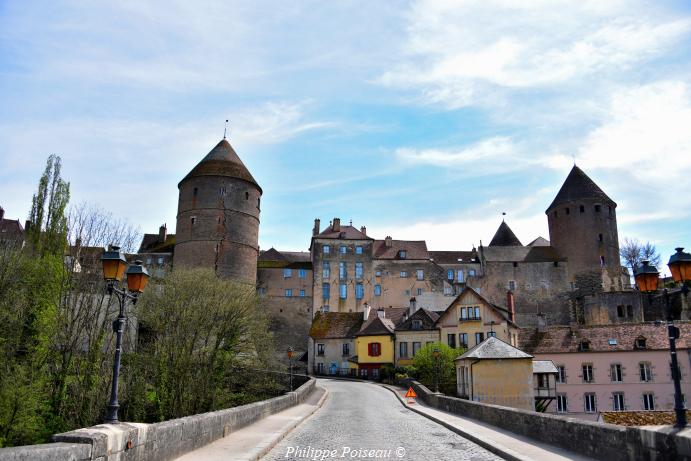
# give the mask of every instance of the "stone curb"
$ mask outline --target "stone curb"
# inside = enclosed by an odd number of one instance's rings
[[[293,423],[281,434],[268,442],[266,445],[256,452],[251,454],[247,459],[249,461],[257,461],[267,454],[282,440],[293,430],[305,421],[320,408],[321,408],[329,394],[328,389],[324,388],[324,394],[317,403],[312,410],[299,420]]]
[[[515,451],[498,444],[494,441],[483,438],[450,424],[425,412],[412,407],[406,404],[395,389],[383,384],[378,385],[393,393],[401,404],[406,408],[411,411],[421,415],[434,422],[443,426],[453,432],[466,438],[496,455],[510,461],[532,461],[533,458],[526,457]]]

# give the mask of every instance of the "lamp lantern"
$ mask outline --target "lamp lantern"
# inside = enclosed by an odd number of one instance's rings
[[[111,245],[108,250],[103,252],[101,259],[103,270],[103,275],[105,281],[112,282],[120,282],[124,276],[127,263],[124,254],[120,251],[120,247]]]
[[[669,258],[668,266],[675,282],[679,283],[683,283],[691,280],[691,254],[683,252],[684,248],[678,247],[673,255]]]
[[[142,260],[136,260],[135,263],[129,266],[126,271],[127,277],[128,291],[135,293],[142,293],[147,285],[149,278],[149,274],[146,268],[142,264]]]
[[[641,292],[655,292],[658,288],[659,272],[655,267],[650,265],[648,260],[641,262],[641,266],[637,267],[634,272],[635,281],[637,286]]]

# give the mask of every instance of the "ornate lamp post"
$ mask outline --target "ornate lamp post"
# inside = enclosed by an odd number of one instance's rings
[[[125,312],[126,301],[131,300],[135,304],[139,295],[143,292],[148,282],[149,275],[146,269],[139,260],[126,268],[127,262],[119,247],[111,245],[108,251],[104,251],[101,258],[103,269],[103,274],[109,296],[115,295],[119,303],[119,315],[113,323],[113,330],[116,334],[116,343],[111,394],[105,423],[118,423],[118,386],[122,344],[122,337],[126,321]],[[127,275],[127,287],[117,288],[125,274]]]
[[[676,350],[676,339],[680,337],[679,330],[673,323],[673,315],[668,290],[664,289],[663,293],[665,301],[668,333],[671,359],[671,371],[674,387],[676,422],[674,427],[681,428],[687,426],[686,411],[682,397],[679,368]],[[670,259],[668,265],[675,281],[683,284],[691,279],[691,255],[682,252],[683,248],[677,248],[675,253]],[[634,273],[637,286],[641,292],[651,293],[657,290],[659,273],[655,267],[649,265],[649,261],[642,261],[642,265],[637,268]],[[687,288],[683,285],[682,291],[686,296]]]
[[[439,393],[439,373],[440,351],[438,348],[434,348],[432,356],[433,355],[435,362],[435,393]]]
[[[293,361],[292,361],[294,354],[294,350],[291,345],[287,350],[287,354],[289,361],[289,382],[290,390],[292,393],[293,389]]]

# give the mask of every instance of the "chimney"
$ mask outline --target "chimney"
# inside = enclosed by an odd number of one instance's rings
[[[409,307],[409,316],[411,316],[416,312],[417,308],[416,298],[415,297],[411,297],[409,301],[410,302]]]
[[[377,311],[377,316],[382,319],[385,318],[385,312],[384,308],[380,307]]]
[[[30,220],[26,220],[25,223],[24,229],[25,231],[29,231],[31,225],[31,221]]]
[[[371,308],[369,304],[367,303],[364,304],[363,313],[363,321],[367,321],[370,313]]]
[[[392,238],[389,236],[388,235],[385,239],[385,246],[388,247],[392,247]]]
[[[158,239],[159,243],[161,243],[165,242],[167,235],[167,227],[165,223],[161,226],[160,225]]]
[[[366,226],[361,226],[360,232],[365,235],[366,235]]]
[[[340,218],[334,218],[332,224],[332,230],[335,232],[340,232],[341,227],[340,224]]]
[[[4,216],[5,212],[4,208],[0,207],[0,220],[4,219]]]
[[[507,290],[507,309],[509,313],[509,320],[513,322],[515,322],[515,301],[513,293],[510,289],[508,292]]]
[[[320,232],[320,219],[318,218],[317,217],[314,221],[313,236],[315,236],[319,234]]]

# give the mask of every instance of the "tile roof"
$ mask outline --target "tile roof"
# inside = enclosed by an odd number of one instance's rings
[[[454,264],[470,262],[479,262],[476,251],[429,251],[430,258],[437,264]]]
[[[0,219],[0,239],[5,240],[15,240],[22,239],[24,235],[24,229],[19,220],[12,220],[2,218],[4,219]]]
[[[426,246],[426,241],[390,240],[391,246],[386,246],[386,240],[375,240],[373,251],[373,259],[385,259],[428,260],[430,256]],[[406,258],[400,258],[400,251],[402,250],[406,252]]]
[[[420,308],[413,315],[402,321],[395,329],[397,331],[412,331],[431,330],[435,329],[435,323],[441,313]],[[413,329],[412,324],[413,320],[421,320],[422,324],[420,329]]]
[[[543,237],[539,236],[527,245],[527,246],[534,247],[546,247],[551,245],[549,241]]]
[[[486,261],[497,262],[552,262],[565,261],[566,259],[560,256],[554,247],[548,246],[527,246],[523,247],[513,246],[496,246],[492,247],[480,247],[481,254]]]
[[[149,233],[143,235],[142,241],[139,248],[138,253],[170,252],[175,242],[175,234],[167,234],[165,241],[161,242],[159,239],[159,234],[147,234]]]
[[[334,226],[330,225],[314,238],[340,239],[363,240],[374,240],[369,237],[351,225],[341,225],[339,231],[332,230]]]
[[[202,176],[220,176],[231,177],[241,179],[254,185],[262,192],[261,188],[251,174],[232,147],[226,139],[222,139],[180,182],[178,188],[187,178]]]
[[[509,320],[509,312],[507,308],[497,305],[493,303],[479,293],[473,288],[469,286],[465,286],[461,292],[454,299],[444,311],[440,313],[438,318],[435,322],[435,326],[444,315],[456,305],[456,304],[465,293],[471,293],[483,303],[490,307],[500,315],[509,325],[517,326],[514,321]]]
[[[318,312],[313,319],[309,334],[313,339],[325,339],[350,338],[354,337],[360,328],[363,322],[363,313],[327,312],[328,313]]]
[[[526,353],[495,337],[489,337],[479,344],[475,346],[454,360],[459,360],[471,358],[478,359],[519,359],[532,358],[533,356]]]
[[[611,203],[616,206],[616,203],[607,196],[592,179],[587,176],[578,166],[574,165],[559,191],[553,201],[547,209],[547,213],[558,204],[586,199],[593,199]]]
[[[261,251],[259,257],[259,261],[275,261],[298,262],[311,262],[311,254],[308,252],[299,252],[279,251],[272,247],[268,250]]]
[[[489,244],[490,247],[497,246],[522,246],[522,244],[513,232],[505,221],[502,221],[490,243]]]
[[[535,329],[520,329],[519,334],[519,344],[521,348],[534,354],[561,353],[579,352],[581,341],[588,340],[590,352],[630,351],[635,349],[635,340],[640,337],[646,338],[646,350],[665,350],[669,348],[666,325],[657,326],[653,323],[624,323],[611,325],[595,326],[583,326],[572,329],[567,326],[554,326],[546,327],[543,332],[539,332]],[[681,331],[680,337],[677,341],[677,348],[691,348],[691,322],[674,322]],[[614,340],[615,344],[610,344],[610,340]]]
[[[552,373],[557,374],[558,370],[554,363],[550,360],[533,360],[533,373]]]
[[[364,335],[389,334],[393,333],[395,326],[401,322],[403,317],[407,311],[407,308],[381,308],[384,313],[384,319],[379,319],[378,309],[371,308],[367,321],[363,323],[357,335]]]

